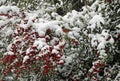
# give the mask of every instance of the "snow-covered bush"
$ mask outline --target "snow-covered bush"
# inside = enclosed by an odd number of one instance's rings
[[[43,16],[43,18],[38,18],[41,13],[40,12],[35,14],[35,12],[31,13],[25,12],[24,10],[20,10],[18,7],[12,6],[1,6],[1,21],[3,22],[1,26],[1,33],[3,36],[5,32],[5,34],[4,39],[1,39],[1,44],[5,44],[4,41],[6,41],[7,43],[11,43],[8,45],[4,47],[8,47],[4,50],[9,52],[4,53],[2,60],[2,64],[5,66],[1,76],[2,76],[1,78],[12,73],[13,78],[16,79],[20,77],[24,78],[25,77],[34,76],[39,74],[39,78],[40,76],[41,75],[45,75],[49,73],[47,72],[54,73],[54,68],[58,65],[60,65],[64,63],[64,62],[61,58],[63,55],[62,50],[65,44],[65,40],[61,38],[55,34],[53,33],[56,32],[59,23],[61,23],[60,21],[48,20],[47,19],[49,18]],[[7,42],[7,39],[9,35],[10,35],[9,39],[12,39],[8,42]],[[2,9],[4,8],[5,10]],[[10,24],[10,28],[9,26]],[[6,30],[5,28],[6,26]],[[6,18],[3,18],[4,17]],[[6,20],[3,20],[4,19]],[[31,65],[32,64],[34,65]],[[34,75],[31,75],[32,74]]]
[[[21,81],[23,80],[30,81],[82,81],[115,81],[120,80],[120,59],[119,61],[120,53],[120,26],[119,22],[120,18],[119,13],[119,0],[113,0],[115,1],[107,0],[97,0],[91,5],[87,5],[83,6],[80,12],[73,10],[67,13],[63,16],[59,15],[56,11],[56,7],[50,3],[46,1],[42,0],[41,1],[37,0],[33,1],[25,0],[28,2],[22,2],[20,3],[14,0],[15,4],[11,1],[6,3],[4,2],[7,6],[1,6],[0,9],[0,48],[0,55],[2,56],[0,62],[2,69],[2,71],[0,79],[3,80],[8,80],[8,81],[17,79]],[[23,7],[19,6],[24,3]],[[61,5],[62,7],[62,0]]]

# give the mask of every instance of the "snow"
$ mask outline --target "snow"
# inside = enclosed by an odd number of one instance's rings
[[[7,21],[0,20],[0,27],[5,25],[10,21],[6,20]]]
[[[29,59],[31,58],[28,56],[24,56],[23,60],[23,64],[24,63]]]
[[[10,12],[10,10],[14,13],[20,14],[19,13],[19,8],[16,6],[6,6],[2,5],[0,8],[0,13],[8,13],[9,10]]]
[[[0,32],[5,34],[3,34],[4,36],[5,37],[11,35],[13,32],[12,28],[8,27],[6,27],[2,28],[2,30]],[[7,32],[7,33],[6,34],[6,32]],[[1,34],[1,36],[2,36],[2,35]]]
[[[60,46],[64,46],[66,42],[66,40],[64,38],[61,42],[60,41],[58,45]]]
[[[108,55],[105,53],[105,50],[100,50],[100,54],[99,58],[101,58],[105,60]]]
[[[115,41],[114,41],[113,37],[111,35],[112,39],[111,37],[110,40],[107,42],[113,45]]]
[[[73,59],[75,56],[75,54],[72,54],[66,57],[63,56],[61,59],[63,59],[65,61],[65,65],[69,65],[69,63],[72,63]]]
[[[96,6],[99,4],[99,0],[96,0],[91,6],[91,8],[95,10]]]
[[[103,37],[104,35],[104,39],[108,39],[109,36],[111,38],[107,41],[105,42],[108,43],[113,44],[114,42],[114,41],[113,37],[109,34],[109,30],[103,30],[101,34]]]
[[[29,13],[27,14],[27,18],[24,19],[28,20],[33,20],[37,18],[38,17],[38,13],[34,12]]]
[[[37,23],[33,24],[34,28],[36,29],[40,36],[44,36],[46,31],[46,30],[50,28],[52,30],[56,30],[56,25],[57,27],[59,23],[62,23],[60,21],[56,21],[52,20],[54,21],[49,21]]]
[[[39,31],[38,34],[39,32],[39,36],[45,36],[45,32],[43,31]]]
[[[106,5],[102,2],[104,1],[98,0],[97,0],[91,5],[91,9],[94,11],[99,11],[97,12],[101,11],[101,8],[102,10],[105,6]],[[98,10],[96,10],[97,8],[98,6]]]
[[[83,11],[82,13],[84,14],[88,12],[90,7],[87,5],[82,7]]]
[[[44,39],[43,40],[42,42],[41,39],[38,39],[37,41],[36,39],[33,45],[33,46],[37,46],[38,49],[40,49],[44,46],[47,44],[44,42],[43,43]]]
[[[90,28],[93,32],[93,28],[94,30],[96,28],[96,24],[98,28],[101,28],[101,23],[104,24],[104,20],[101,14],[96,14],[89,22],[88,27],[86,28]]]
[[[120,13],[120,9],[118,9],[117,13]]]
[[[11,51],[7,51],[9,52],[4,53],[4,55],[13,55],[15,54]]]
[[[116,81],[120,80],[120,70],[117,75],[118,76],[116,76],[114,81]]]
[[[77,32],[81,31],[80,30],[80,28],[76,27],[75,27],[71,29],[74,31]]]
[[[116,27],[120,28],[120,24],[119,23]]]
[[[54,46],[54,49],[59,50],[60,50],[59,46]]]
[[[93,47],[94,47],[98,45],[97,40],[96,36],[95,38],[94,36],[91,41],[92,48]]]
[[[79,38],[80,37],[79,30],[75,31],[73,29],[73,35],[75,38]]]
[[[53,49],[52,52],[52,54],[58,54],[60,52],[55,49]]]
[[[11,51],[10,50],[12,46],[12,44],[9,44],[7,48],[7,51]]]
[[[101,50],[104,49],[105,49],[105,45],[102,41],[100,44],[99,42],[97,49]]]
[[[68,37],[72,39],[75,39],[73,32],[71,31],[72,32],[68,32]]]
[[[55,31],[56,35],[59,35],[57,36],[63,35],[63,32],[61,28],[57,28]]]
[[[30,53],[30,49],[29,47],[26,51],[26,54],[29,54]]]
[[[106,41],[104,37],[100,34],[97,34],[96,36],[98,40],[98,42],[104,42],[105,44]]]
[[[91,5],[93,6],[84,6],[82,12],[78,12],[74,10],[73,10],[65,15],[63,16],[58,15],[54,10],[56,8],[50,7],[46,7],[51,5],[46,3],[44,4],[41,2],[42,3],[40,4],[45,6],[39,6],[41,7],[39,10],[35,11],[25,12],[26,17],[25,18],[21,18],[22,15],[21,14],[20,9],[16,6],[1,6],[0,9],[0,27],[5,26],[0,32],[1,36],[4,37],[5,40],[0,41],[0,45],[4,45],[5,44],[1,43],[5,41],[5,43],[9,40],[5,38],[8,36],[11,36],[11,34],[16,33],[18,33],[16,29],[16,31],[12,31],[17,28],[22,27],[25,29],[29,28],[27,27],[33,27],[32,32],[37,32],[39,35],[39,37],[36,37],[33,44],[31,45],[26,46],[25,49],[22,49],[23,48],[25,43],[20,44],[19,46],[16,45],[18,48],[23,45],[17,52],[19,52],[21,55],[23,52],[23,50],[26,52],[26,56],[23,55],[22,60],[23,58],[23,63],[24,63],[29,59],[33,57],[28,56],[31,51],[33,51],[29,46],[37,47],[37,53],[39,54],[35,54],[36,59],[37,58],[41,57],[46,54],[47,55],[49,51],[49,53],[56,54],[60,57],[62,56],[59,54],[64,54],[58,63],[62,63],[65,62],[64,66],[70,65],[69,64],[69,63],[73,63],[73,58],[77,56],[78,49],[82,47],[82,43],[83,45],[87,45],[88,44],[84,44],[84,40],[87,40],[91,42],[88,42],[91,47],[89,51],[90,51],[93,49],[97,50],[97,54],[98,52],[100,54],[97,59],[98,61],[94,62],[93,61],[93,65],[99,62],[99,58],[105,60],[106,58],[109,54],[107,54],[105,49],[108,43],[109,44],[114,45],[115,42],[109,30],[103,28],[102,24],[106,24],[106,23],[103,16],[102,16],[101,12],[99,12],[105,5],[102,6],[102,5],[101,1],[97,0],[96,0],[94,4]],[[14,53],[11,51],[10,51],[12,47],[12,43],[14,44],[18,41],[22,41],[23,43],[24,35],[20,36],[18,34],[18,38],[17,36],[10,41],[7,46],[7,52],[3,55],[12,55],[16,54]],[[69,40],[70,39],[65,38],[65,36],[71,39],[76,39],[74,40],[80,39],[80,47],[78,48],[70,47],[70,46],[72,43],[68,44]],[[64,27],[73,30],[67,33],[67,34],[62,31],[62,27]],[[49,34],[47,36],[47,32],[46,32],[49,28],[54,36],[51,36],[51,34]],[[7,14],[11,16],[12,15],[18,14],[18,16],[13,17],[9,18],[6,16],[5,15]],[[98,28],[103,31],[97,32],[97,33],[92,30],[96,29],[95,30]],[[63,6],[64,3],[61,2],[62,0],[58,0],[60,1],[59,7],[60,6]],[[50,38],[50,42],[46,42],[47,37]],[[52,52],[50,50],[50,46],[52,46],[53,47]],[[116,27],[120,28],[120,24],[116,26]],[[119,34],[120,30],[116,30],[117,34],[118,32]],[[26,23],[23,21],[25,20],[29,21]],[[17,23],[17,27],[15,22],[21,22],[19,23],[21,24]],[[66,49],[67,46],[71,48],[70,49]],[[88,70],[92,72],[94,70],[92,69]],[[67,51],[71,51],[70,52],[66,53],[63,53]],[[2,0],[0,3],[5,1],[6,0]],[[98,10],[96,10],[98,5],[99,5]],[[6,14],[3,16],[1,16],[1,14]],[[32,33],[30,32],[28,32],[28,35]],[[67,69],[66,66],[63,70]],[[85,38],[83,37],[82,39],[82,36],[85,36]],[[15,24],[15,28],[13,28],[14,26]],[[91,68],[95,68],[94,66]],[[30,42],[32,40],[31,38]],[[28,40],[24,41],[27,42],[27,41]],[[73,53],[72,51],[74,51],[74,53]],[[79,57],[77,58],[82,58],[80,57]],[[86,49],[87,50],[90,48]],[[92,1],[94,0],[90,0]],[[90,29],[90,33],[89,31]],[[57,46],[56,44],[57,42]]]
[[[10,81],[15,79],[11,76],[8,76],[4,79],[9,80],[10,80]]]
[[[50,41],[50,45],[54,46],[59,39],[55,37]]]
[[[47,52],[49,52],[49,46],[47,45],[43,47],[42,47],[41,51],[43,52],[41,53]],[[46,54],[47,53],[45,53],[45,54]]]
[[[19,14],[19,8],[16,6],[7,6],[10,7],[13,12]]]
[[[7,1],[5,0],[1,0],[0,3],[1,4]]]
[[[56,17],[55,18],[59,16],[57,13],[53,12],[51,14],[52,17]]]
[[[22,41],[20,40],[22,39],[18,38],[12,42],[15,44],[17,41]]]
[[[108,38],[109,34],[108,35],[109,31],[110,30],[102,30],[102,33],[101,34],[106,38],[104,39]]]
[[[74,10],[70,13],[69,11],[65,16],[62,17],[62,21],[64,21],[64,27],[69,28],[71,26],[79,25],[77,26],[82,27],[82,23],[79,21],[79,19],[82,15],[78,12]],[[80,25],[80,23],[81,23],[81,24]]]
[[[29,19],[27,24],[24,24],[24,22],[20,22],[22,23],[18,26],[25,28],[23,29],[26,29],[34,24],[33,23],[31,20],[30,21]]]

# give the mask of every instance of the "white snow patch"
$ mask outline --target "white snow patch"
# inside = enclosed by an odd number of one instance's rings
[[[52,54],[58,54],[60,52],[55,49],[53,49],[52,52]]]
[[[95,27],[96,29],[96,24],[97,26],[98,27],[101,28],[101,23],[104,24],[104,20],[101,14],[96,14],[89,22],[88,27],[86,28],[90,28],[92,31]]]
[[[23,63],[24,63],[29,59],[31,58],[29,56],[25,56],[23,59]]]
[[[13,55],[15,54],[11,51],[9,51],[4,54],[5,55]]]
[[[41,49],[43,46],[48,45],[44,42],[40,40],[42,39],[38,39],[37,41],[36,39],[33,45],[33,46],[37,46],[38,49]]]

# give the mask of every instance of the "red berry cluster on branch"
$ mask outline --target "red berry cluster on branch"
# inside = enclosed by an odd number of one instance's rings
[[[6,66],[3,71],[4,76],[12,72],[14,75],[15,73],[14,77],[18,78],[24,76],[24,71],[28,71],[28,76],[30,72],[35,71],[33,72],[38,73],[43,72],[41,73],[47,75],[50,70],[52,71],[57,65],[65,64],[64,63],[64,62],[61,58],[63,55],[63,49],[65,45],[65,41],[63,38],[62,40],[57,37],[51,35],[52,31],[50,28],[46,29],[45,35],[41,36],[36,30],[33,25],[27,25],[29,24],[29,20],[25,20],[26,16],[23,10],[22,13],[22,18],[19,23],[15,23],[15,28],[14,32],[12,36],[12,42],[8,47],[8,52],[5,53],[2,59],[2,63]],[[5,16],[9,16],[9,14],[0,14],[0,15]],[[35,23],[35,21],[37,18],[37,17],[30,22]],[[52,44],[49,42],[54,41],[56,42]],[[22,26],[21,23],[25,26],[27,27],[24,27]],[[14,17],[12,15],[12,17],[8,17],[10,18]],[[16,16],[15,14],[14,16]],[[20,15],[19,16],[20,18]]]

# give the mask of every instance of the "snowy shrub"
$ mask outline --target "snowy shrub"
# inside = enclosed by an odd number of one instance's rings
[[[4,0],[1,2],[9,6],[2,5],[0,8],[0,54],[1,58],[0,61],[1,69],[0,80],[4,80],[8,81],[12,80],[29,81],[83,81],[120,81],[120,59],[119,61],[120,55],[120,26],[119,22],[120,18],[119,13],[120,9],[119,8],[119,0],[113,0],[115,1],[107,0],[97,0],[95,1],[91,0],[90,3],[93,2],[93,4],[89,5],[85,4],[82,8],[80,12],[75,10],[71,10],[63,16],[59,15],[59,13],[56,13],[57,6],[63,7],[64,2],[60,1],[60,3],[55,5],[51,5],[49,1],[40,0],[31,1],[33,0],[28,0],[18,3],[21,1],[9,1],[5,3]]]

